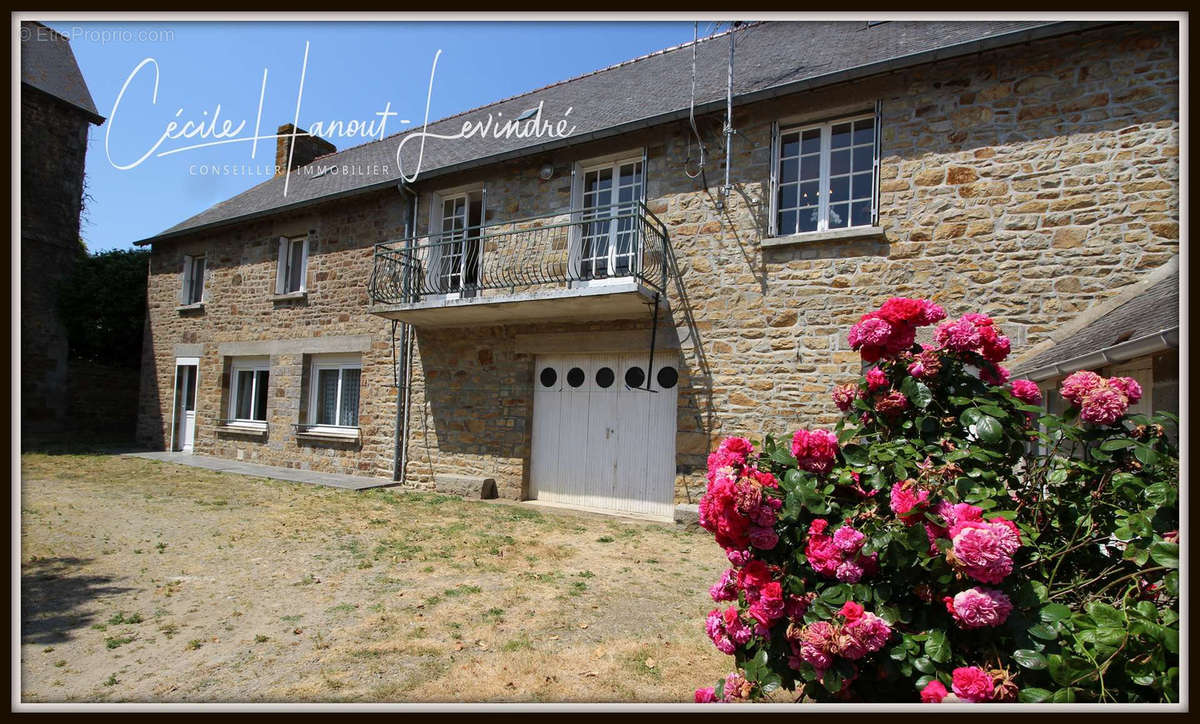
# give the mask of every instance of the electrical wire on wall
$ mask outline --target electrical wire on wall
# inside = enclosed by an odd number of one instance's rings
[[[698,130],[695,118],[695,107],[698,35],[698,22],[694,22],[694,40],[692,50],[691,85],[691,92],[689,112],[689,123],[698,147],[699,157],[695,173],[690,172],[689,167],[692,162],[692,138],[688,137],[687,156],[684,166],[685,174],[691,179],[703,177],[706,159],[706,151],[703,140]],[[707,182],[702,178],[703,186],[707,188]]]

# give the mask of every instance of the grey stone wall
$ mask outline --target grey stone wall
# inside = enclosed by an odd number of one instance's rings
[[[57,309],[57,287],[71,273],[79,246],[79,228],[84,189],[84,166],[89,121],[82,113],[40,91],[21,86],[21,416],[23,433],[60,433],[66,426],[69,406],[67,337]]]

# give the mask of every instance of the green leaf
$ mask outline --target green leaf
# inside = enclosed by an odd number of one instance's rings
[[[857,467],[865,466],[868,461],[868,454],[866,449],[859,445],[855,444],[850,444],[841,449],[843,457],[848,464]]]
[[[1033,687],[1029,688],[1022,688],[1018,693],[1018,701],[1024,703],[1037,703],[1042,702],[1052,696],[1052,691],[1040,688]]]
[[[1054,703],[1075,703],[1075,687],[1070,687],[1068,688],[1060,689],[1054,692],[1052,699]]]
[[[921,657],[916,659],[912,662],[915,669],[926,674],[930,674],[934,672],[935,668],[934,663],[929,658]]]
[[[1053,628],[1045,624],[1036,624],[1026,629],[1030,635],[1043,640],[1053,640],[1057,639],[1058,635],[1057,631]]]
[[[927,656],[935,662],[942,663],[949,661],[951,654],[950,648],[944,631],[935,629],[929,632],[929,637],[925,643],[925,652]]]
[[[1142,443],[1138,443],[1134,450],[1134,455],[1139,461],[1145,465],[1154,465],[1157,461],[1159,456],[1152,448]]]
[[[994,443],[999,441],[1003,435],[1003,429],[1000,423],[993,417],[986,415],[982,415],[976,425],[976,433],[981,441],[988,443]]]
[[[1101,443],[1099,449],[1106,451],[1113,451],[1131,447],[1136,443],[1132,440],[1127,438],[1114,438]]]
[[[1071,615],[1071,610],[1063,604],[1051,603],[1042,607],[1039,613],[1039,618],[1046,623],[1054,623],[1063,619]]]
[[[1178,557],[1179,547],[1177,543],[1172,543],[1165,541],[1157,541],[1150,546],[1150,558],[1157,564],[1168,568],[1177,569],[1179,565]]]
[[[1045,669],[1048,664],[1047,659],[1040,653],[1030,649],[1021,649],[1013,652],[1013,658],[1020,666],[1027,669],[1036,670]]]
[[[1126,623],[1124,616],[1112,606],[1101,602],[1091,602],[1085,607],[1086,613],[1096,622],[1097,627],[1124,628]]]
[[[968,428],[972,425],[977,424],[980,418],[984,417],[984,414],[974,407],[972,407],[965,410],[960,414],[959,419],[964,428]]]

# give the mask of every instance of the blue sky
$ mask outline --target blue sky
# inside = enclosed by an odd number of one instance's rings
[[[86,174],[87,193],[81,234],[92,251],[127,247],[266,179],[259,167],[274,163],[274,140],[262,141],[253,161],[247,144],[231,144],[148,159],[133,168],[121,169],[149,151],[171,120],[208,121],[220,104],[220,118],[246,124],[244,135],[251,135],[258,111],[265,67],[267,74],[260,133],[267,134],[294,117],[306,40],[310,44],[299,125],[306,129],[315,121],[374,119],[390,103],[389,135],[405,128],[398,119],[421,122],[435,52],[441,51],[430,109],[430,121],[693,39],[692,22],[281,22],[81,23],[62,21],[45,23],[67,35],[100,114],[110,119],[90,132]],[[157,103],[153,103],[153,65],[147,65],[130,81],[115,118],[112,107],[131,73],[147,58],[154,58],[159,71]],[[201,175],[199,167],[206,164],[230,164],[247,169],[240,175]],[[366,140],[330,139],[341,149]],[[701,36],[716,29],[712,23],[700,22]],[[167,141],[162,148],[183,143]]]

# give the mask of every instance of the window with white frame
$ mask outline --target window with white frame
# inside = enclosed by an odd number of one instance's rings
[[[878,112],[840,118],[833,121],[780,127],[775,141],[776,159],[773,179],[772,218],[774,235],[781,236],[871,226],[877,220],[878,148]]]
[[[311,385],[309,397],[309,427],[349,428],[358,427],[361,371],[361,357],[356,356],[314,357],[311,366]]]
[[[480,234],[484,216],[484,193],[481,188],[460,192],[450,192],[433,196],[432,204],[430,269],[434,272],[430,291],[445,293],[458,293],[477,288],[480,280],[481,260]]]
[[[631,158],[580,163],[576,173],[578,218],[582,222],[576,233],[575,267],[581,280],[629,276],[639,271],[641,256],[641,228],[638,211],[639,206],[644,200],[644,155]]]
[[[233,423],[253,424],[266,422],[269,385],[269,358],[256,358],[236,358],[231,365],[229,405],[228,420]]]
[[[190,255],[184,257],[181,294],[180,301],[182,305],[195,305],[203,302],[206,270],[206,258],[202,255]]]
[[[306,291],[306,271],[308,255],[308,237],[280,237],[278,245],[278,260],[276,286],[276,295],[299,293]]]

